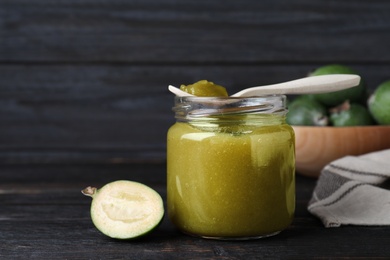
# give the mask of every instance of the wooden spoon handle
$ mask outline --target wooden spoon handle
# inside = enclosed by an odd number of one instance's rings
[[[312,94],[332,92],[341,90],[353,87],[358,85],[360,81],[360,76],[351,74],[332,74],[330,75],[324,75],[308,77],[287,82],[277,84],[262,86],[248,88],[241,91],[231,96],[233,97],[248,96],[256,96],[276,94]]]

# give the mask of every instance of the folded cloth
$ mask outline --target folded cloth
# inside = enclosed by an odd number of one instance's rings
[[[320,175],[308,206],[309,212],[318,217],[326,227],[338,227],[342,225],[390,225],[390,191],[388,186],[390,179],[390,149],[357,156],[347,156],[332,162],[324,167]]]

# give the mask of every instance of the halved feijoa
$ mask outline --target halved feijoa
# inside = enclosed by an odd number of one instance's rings
[[[153,189],[143,184],[136,182],[124,180],[119,180],[105,185],[100,190],[93,187],[88,187],[81,191],[82,193],[93,198],[90,211],[92,220],[97,229],[106,235],[112,238],[123,239],[129,239],[139,237],[148,233],[158,226],[164,215],[164,210],[163,201],[160,195]]]

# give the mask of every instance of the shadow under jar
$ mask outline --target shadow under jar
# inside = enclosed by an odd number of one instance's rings
[[[282,95],[259,97],[231,98],[176,97],[174,108],[176,123],[169,129],[167,139],[167,197],[168,215],[173,224],[184,233],[205,238],[233,240],[253,239],[275,235],[289,226],[293,218],[295,207],[295,141],[293,129],[285,122],[286,108],[286,97]]]

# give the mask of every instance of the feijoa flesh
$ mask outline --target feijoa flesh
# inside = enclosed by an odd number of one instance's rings
[[[119,239],[130,239],[142,236],[150,232],[158,226],[162,220],[164,215],[164,210],[163,201],[160,195],[153,189],[143,184],[136,182],[124,180],[119,180],[107,184],[99,189],[92,187],[88,187],[82,190],[82,194],[92,197],[92,200],[90,212],[92,220],[97,229],[109,237]]]

